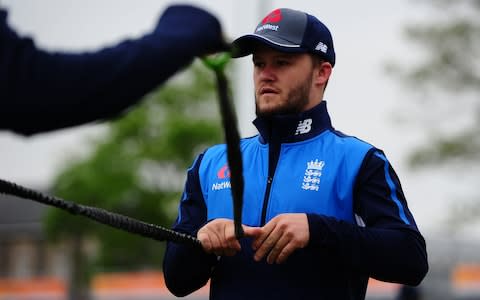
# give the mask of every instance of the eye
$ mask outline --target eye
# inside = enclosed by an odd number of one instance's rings
[[[265,66],[265,63],[263,61],[255,60],[253,62],[255,68],[261,68]]]
[[[290,61],[286,59],[277,59],[276,62],[277,65],[280,66],[286,66],[290,65]]]

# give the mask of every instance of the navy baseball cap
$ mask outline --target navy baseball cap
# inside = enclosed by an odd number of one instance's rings
[[[304,12],[285,8],[281,8],[273,11],[266,16],[257,26],[253,34],[248,34],[240,37],[233,41],[232,46],[232,57],[241,57],[252,54],[256,43],[260,42],[281,52],[296,53],[310,53],[318,55],[335,66],[335,55],[332,36],[328,28],[320,21],[315,17]]]

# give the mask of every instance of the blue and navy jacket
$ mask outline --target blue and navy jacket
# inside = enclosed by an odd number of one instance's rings
[[[20,36],[7,24],[7,12],[0,9],[0,130],[4,129],[27,135],[68,127],[116,116],[139,101],[145,94],[164,82],[179,70],[190,64],[195,57],[225,49],[219,20],[206,11],[189,5],[174,5],[166,8],[154,30],[137,39],[126,40],[116,45],[91,52],[78,53],[50,52],[38,48],[32,39]]]
[[[243,223],[250,226],[262,226],[281,213],[306,213],[309,221],[310,239],[308,246],[293,253],[283,265],[273,265],[254,261],[249,239],[241,239],[242,251],[232,257],[216,257],[185,245],[168,243],[164,261],[164,273],[168,288],[176,295],[186,295],[202,286],[211,278],[210,299],[364,299],[368,278],[413,285],[419,284],[428,270],[425,242],[408,207],[398,178],[382,151],[363,141],[336,131],[331,124],[325,101],[312,109],[297,115],[275,116],[267,119],[257,118],[254,123],[261,134],[241,141],[245,184],[243,214]],[[216,218],[234,218],[225,145],[218,145],[208,149],[198,157],[189,170],[185,188],[174,229],[194,235],[207,222]]]

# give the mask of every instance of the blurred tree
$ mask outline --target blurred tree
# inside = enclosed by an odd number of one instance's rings
[[[58,175],[53,185],[53,193],[63,198],[87,205],[99,207],[148,222],[167,227],[171,227],[183,186],[185,170],[199,152],[209,145],[222,141],[222,133],[218,117],[213,76],[205,67],[196,66],[177,76],[170,82],[159,90],[147,96],[141,104],[123,117],[109,124],[107,133],[99,140],[94,141],[94,149],[90,156],[81,160],[71,160]],[[51,210],[46,217],[45,223],[48,235],[54,239],[70,240],[73,245],[73,270],[70,299],[85,299],[85,286],[90,273],[100,271],[113,271],[160,267],[164,249],[164,243],[136,236],[57,210]],[[91,261],[86,260],[85,245],[92,241],[95,246],[94,257]]]
[[[426,121],[425,127],[430,131],[426,144],[414,150],[410,158],[410,166],[415,167],[440,167],[446,164],[458,165],[464,170],[480,167],[480,0],[423,0],[415,3],[427,4],[431,10],[424,22],[412,24],[406,28],[406,35],[412,43],[408,43],[409,53],[424,54],[417,62],[407,53],[408,62],[404,63],[404,67],[397,63],[389,65],[389,70],[407,84],[410,93],[417,93],[422,104],[414,103],[420,111],[422,120]],[[480,215],[480,201],[474,200],[455,205],[451,221],[456,223],[460,220],[464,222]],[[480,197],[474,194],[472,198]],[[413,121],[410,115],[409,121]]]

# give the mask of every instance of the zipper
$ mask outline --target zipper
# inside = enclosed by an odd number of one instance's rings
[[[279,157],[280,151],[280,143],[269,144],[269,155],[268,162],[269,160],[268,171],[267,182],[264,197],[261,216],[260,225],[261,226],[265,225],[266,217],[267,210],[270,196],[271,188],[273,181],[276,168]]]

